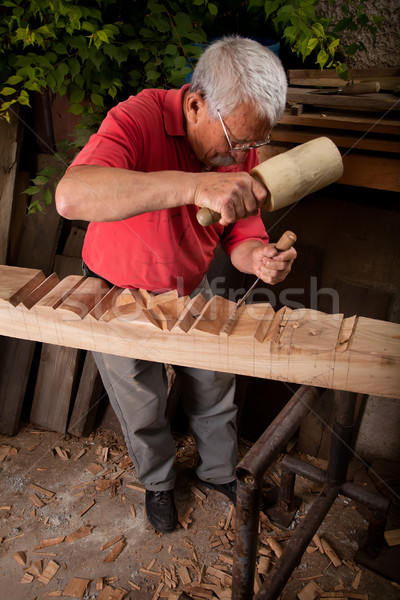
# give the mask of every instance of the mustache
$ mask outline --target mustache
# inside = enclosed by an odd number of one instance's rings
[[[230,155],[223,155],[217,154],[217,155],[210,159],[209,158],[209,163],[213,165],[213,166],[220,167],[230,166],[236,164],[236,161],[234,157]]]

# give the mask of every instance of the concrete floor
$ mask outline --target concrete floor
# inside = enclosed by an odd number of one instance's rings
[[[85,591],[75,592],[75,597],[105,600],[124,598],[147,600],[162,598],[177,599],[183,588],[183,579],[187,573],[192,586],[189,593],[195,598],[231,598],[229,559],[232,555],[233,529],[227,520],[232,506],[225,497],[213,491],[203,489],[204,499],[200,500],[190,488],[196,483],[193,469],[196,459],[196,450],[192,439],[187,436],[175,436],[180,473],[176,496],[179,514],[189,516],[187,525],[167,535],[159,534],[148,524],[144,509],[144,494],[133,486],[139,484],[122,440],[108,430],[99,430],[88,438],[75,438],[26,426],[13,438],[0,437],[0,597],[9,600],[36,600],[71,595],[67,586],[73,578],[89,580]],[[394,600],[400,597],[400,587],[362,567],[360,572],[353,559],[359,542],[364,536],[367,525],[361,510],[347,498],[339,497],[318,532],[333,548],[341,560],[340,566],[334,567],[327,555],[314,550],[306,553],[282,593],[281,600],[296,600],[302,589],[313,580],[325,592],[345,590],[341,598],[358,598],[372,600]],[[259,556],[273,564],[277,557],[266,539],[273,536],[283,547],[292,530],[282,530],[261,522]],[[296,490],[303,498],[302,508],[297,517],[299,522],[316,491],[312,484],[299,479]],[[40,581],[38,574],[51,560],[59,566],[53,578],[46,584]],[[119,543],[101,549],[122,535],[123,551],[112,563],[104,560]],[[77,531],[88,534],[73,541],[65,537]],[[271,476],[279,472],[279,461],[270,470]],[[57,544],[47,546],[45,541],[54,538]],[[242,456],[250,444],[241,443]],[[23,570],[30,566],[31,578]]]

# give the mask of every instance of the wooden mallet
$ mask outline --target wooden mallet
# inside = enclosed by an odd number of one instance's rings
[[[304,197],[338,180],[343,172],[343,164],[341,155],[336,145],[328,137],[319,137],[266,160],[250,171],[251,176],[264,186],[268,193],[264,204],[262,208],[269,212],[275,211],[298,201]],[[207,226],[219,221],[220,214],[204,207],[197,212],[197,220],[202,226]]]

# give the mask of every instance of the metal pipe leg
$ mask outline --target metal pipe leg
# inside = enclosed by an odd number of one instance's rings
[[[233,552],[233,567],[232,600],[250,600],[253,596],[256,554],[258,535],[258,525],[262,486],[262,477],[273,461],[283,449],[298,428],[302,420],[308,413],[310,408],[323,393],[324,389],[302,386],[291,399],[238,465],[235,472],[238,484],[235,526],[235,540]]]

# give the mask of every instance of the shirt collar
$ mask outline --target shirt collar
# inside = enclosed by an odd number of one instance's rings
[[[183,98],[184,94],[189,88],[191,84],[187,84],[178,90],[173,89],[168,91],[166,96],[164,108],[164,120],[166,132],[170,136],[186,135],[184,127]]]

